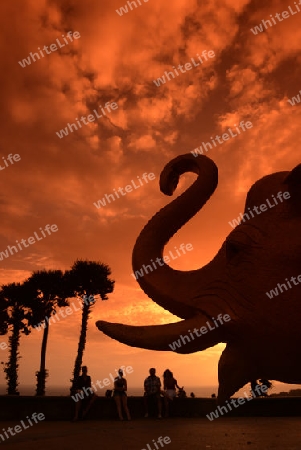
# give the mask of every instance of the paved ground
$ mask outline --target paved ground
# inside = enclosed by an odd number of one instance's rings
[[[147,419],[128,422],[110,421],[90,421],[74,423],[66,422],[41,422],[2,442],[2,447],[12,450],[116,450],[158,450],[163,448],[169,450],[197,450],[201,449],[216,450],[301,450],[301,418],[220,418],[210,423],[207,418],[187,419],[176,418],[159,420]],[[152,441],[157,441],[159,436],[171,438],[171,443],[161,445],[157,443],[157,449]],[[0,430],[17,425],[17,422],[0,422]]]

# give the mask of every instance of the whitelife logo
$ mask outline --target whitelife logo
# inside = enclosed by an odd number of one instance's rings
[[[25,67],[30,65],[31,63],[31,58],[34,63],[36,60],[35,58],[41,59],[38,53],[34,53],[30,52],[29,56],[21,61],[18,61],[18,62],[22,68],[26,68]],[[74,39],[78,39],[81,37],[79,32],[77,31],[74,32],[70,31],[67,34],[68,39],[69,37],[70,42],[73,42],[73,37]],[[56,44],[51,44],[50,47],[50,51],[48,51],[48,46],[44,45],[43,49],[46,53],[47,54],[51,54],[51,52],[55,52],[58,48]],[[58,38],[56,40],[57,44],[58,42],[59,48],[65,47],[64,46],[69,44],[68,40],[62,35],[63,38],[66,44],[62,45]],[[45,56],[42,50],[38,47],[39,52],[42,57],[46,57]]]
[[[233,133],[231,129],[232,128],[228,128],[229,134],[227,133],[222,134],[222,136],[216,135],[216,136],[214,140],[211,136],[210,139],[211,139],[214,146],[217,147],[215,140],[216,139],[219,145],[226,141],[230,139],[230,137],[233,138],[241,134],[239,128],[240,127],[244,132],[246,131],[245,127],[248,129],[252,128],[253,126],[252,122],[248,121],[245,124],[242,120],[239,125],[239,127],[235,124],[236,130],[238,134]],[[206,143],[202,142],[201,146],[191,151],[194,157],[198,157],[196,156],[201,155],[204,153],[202,147],[202,145],[204,149],[207,153],[208,149],[207,146],[209,146],[209,149],[212,149],[212,145],[208,142]]]
[[[287,19],[292,16],[300,12],[301,11],[299,7],[296,2],[294,2],[297,11],[294,12],[291,7],[292,6],[288,6],[289,12],[288,11],[284,11],[280,14],[282,15],[282,20],[281,18],[279,13],[276,13],[274,17],[270,14],[271,19],[273,23],[274,24],[272,24],[270,20],[261,20],[262,24],[261,24],[250,29],[254,35],[256,35],[264,31],[263,24],[266,30],[268,28],[267,23],[268,23],[269,27],[271,27],[278,24],[275,20],[276,17],[278,21],[278,23],[283,21],[285,19]],[[301,0],[300,0],[298,5],[301,5]]]
[[[95,109],[92,111],[96,114],[90,114],[87,116],[81,116],[80,121],[79,122],[78,118],[74,119],[77,121],[78,127],[76,125],[75,123],[67,123],[67,127],[66,127],[58,132],[56,132],[56,134],[60,139],[69,134],[68,127],[71,133],[72,131],[73,133],[74,129],[71,127],[75,127],[75,131],[76,129],[77,131],[79,126],[81,128],[83,127],[82,126],[80,122],[81,121],[84,125],[88,125],[89,123],[94,122],[96,118],[100,118],[104,117],[100,114],[99,115]],[[106,102],[104,106],[104,107],[109,113],[113,112],[110,109],[115,110],[119,107],[118,106],[116,102]],[[99,105],[99,106],[101,110],[105,117],[107,115],[102,107],[102,105]]]
[[[290,99],[288,99],[288,103],[289,102],[291,106],[295,106],[295,104],[299,104],[301,100],[300,97],[301,91],[301,89],[295,98],[295,96]]]
[[[174,72],[169,72],[165,71],[163,76],[161,77],[163,78],[157,78],[157,80],[153,80],[154,84],[158,87],[162,84],[165,84],[166,82],[164,75],[165,75],[169,82],[170,80],[170,74],[174,79],[175,77],[174,71],[176,73],[176,77],[180,75],[175,67],[173,65]],[[177,67],[181,72],[182,73],[186,73],[186,71],[190,70],[194,67],[196,67],[203,63],[203,61],[197,52],[198,59],[200,63],[196,63],[194,59],[195,58],[191,58],[193,65],[189,62],[184,65],[178,65]],[[204,50],[201,55],[207,61],[208,59],[206,53],[208,53],[209,58],[213,58],[215,57],[215,53],[211,50],[207,52],[207,50]],[[184,66],[186,70],[183,69]]]
[[[158,450],[163,447],[164,447],[164,443],[166,445],[171,443],[171,438],[167,436],[164,437],[164,439],[162,436],[158,437],[157,441],[156,442],[153,438],[152,442],[154,443],[154,447],[156,448],[152,449],[152,447],[148,444],[146,444],[147,449],[140,449],[143,450]],[[161,447],[158,446],[157,443],[160,444]]]
[[[197,328],[194,328],[193,333],[198,337],[200,337],[205,334],[210,330],[210,331],[214,330],[220,326],[221,325],[223,325],[223,320],[228,323],[231,319],[231,318],[228,314],[224,314],[224,316],[223,317],[220,313],[216,319],[216,321],[212,316],[212,320],[214,323],[215,327],[211,327],[209,321],[206,322],[206,325],[209,327],[203,326],[199,329],[199,332]],[[190,334],[191,340],[188,335],[180,335],[180,339],[176,341],[169,345],[172,351],[176,351],[177,348],[180,348],[187,343],[190,342],[195,339],[190,329],[189,328],[188,333]],[[217,323],[217,319],[221,323],[219,324]],[[186,337],[187,341],[184,341]]]
[[[109,376],[111,378],[111,382],[109,378],[105,378],[101,381],[102,380],[97,380],[94,384],[93,382],[91,383],[92,387],[87,387],[89,388],[84,387],[81,391],[82,392],[77,392],[75,396],[71,396],[72,399],[76,402],[80,401],[78,400],[83,400],[85,395],[88,396],[93,393],[98,391],[95,385],[96,384],[101,389],[102,389],[109,386],[114,383],[115,379],[120,378],[120,376],[118,372],[118,370],[122,369],[123,371],[123,376],[126,377],[126,371],[129,375],[130,374],[134,371],[133,370],[132,366],[121,366],[120,369],[115,369],[117,376],[116,378],[110,373]]]
[[[36,237],[31,237],[27,238],[28,244],[27,244],[25,239],[21,239],[21,240],[20,244],[18,240],[16,240],[16,243],[20,250],[23,250],[21,244],[26,248],[35,243],[36,242],[35,238],[38,240],[36,241],[42,240],[42,239],[47,237],[47,235],[43,232],[46,231],[50,236],[52,231],[53,232],[57,232],[58,228],[56,224],[51,225],[51,227],[49,224],[45,226],[44,231],[40,226],[40,230],[43,237],[39,237],[39,236],[36,231],[32,234]],[[14,245],[10,246],[7,246],[7,250],[0,252],[0,259],[2,262],[4,256],[6,258],[10,257],[9,253],[9,251],[11,255],[15,254],[12,252],[18,253],[18,248]]]
[[[287,285],[285,283],[283,284],[278,283],[274,290],[273,289],[268,293],[267,291],[266,294],[271,300],[274,296],[278,296],[279,295],[278,291],[279,288],[280,293],[283,293],[283,287],[284,287],[286,291],[290,288],[290,290],[293,286],[290,283],[288,279],[289,278],[284,279],[286,280]],[[292,276],[290,280],[295,286],[301,283],[301,275],[298,275],[298,277],[294,277]],[[298,279],[298,281],[294,281],[297,279]],[[289,287],[287,287],[288,284]]]
[[[111,204],[111,200],[115,201],[114,195],[119,199],[120,197],[116,191],[116,190],[117,189],[113,189],[114,193],[112,194],[105,194],[104,198],[97,200],[99,201],[93,203],[98,210],[102,207],[106,206],[107,202]],[[143,183],[139,176],[137,176],[138,182],[139,180],[140,185],[136,185],[134,181],[135,180],[131,180],[131,184],[125,186],[124,188],[119,187],[117,190],[123,196],[124,196],[128,193],[133,192],[133,186],[135,190],[143,186]],[[151,181],[155,179],[155,177],[154,173],[144,173],[141,178],[146,182],[144,183],[148,183],[148,179]],[[126,191],[124,194],[123,189]]]
[[[185,247],[187,251],[189,251],[193,250],[193,247],[191,243],[186,244],[186,245],[182,243],[180,246],[180,250],[182,251],[182,255],[177,247],[174,247],[178,256],[174,256],[172,252],[170,250],[169,253],[170,256],[163,256],[162,260],[159,256],[155,261],[160,265],[158,266],[163,266],[165,262],[167,265],[170,261],[170,257],[173,259],[174,260],[181,256],[185,254],[186,254]],[[136,271],[135,270],[135,274],[131,274],[136,280],[140,277],[144,277],[144,274],[148,274],[150,272],[148,271],[153,272],[153,270],[158,268],[152,258],[151,261],[152,266],[150,265],[145,265],[143,264],[141,269]],[[163,263],[162,261],[163,258]]]
[[[4,341],[0,343],[0,348],[1,350],[5,350],[9,347],[8,346]]]
[[[19,433],[24,430],[30,427],[26,425],[22,419],[20,422],[22,426],[22,428],[19,424],[14,427],[8,427],[6,430],[3,428],[3,434],[0,434],[3,443],[5,439],[3,435],[4,434],[7,440],[11,436],[15,436],[16,433]],[[40,421],[44,420],[46,416],[42,413],[38,413],[34,412],[31,417],[31,419],[30,419],[28,416],[26,417],[28,422],[30,426],[34,425],[31,420],[33,420],[36,424]],[[10,435],[9,437],[8,433],[9,431]],[[14,429],[15,433],[13,431]]]
[[[132,11],[133,9],[132,5],[134,4],[135,8],[138,8],[136,1],[127,1],[127,5],[124,5],[124,6],[119,9],[120,10],[115,10],[119,16],[123,16],[121,15],[128,13],[129,11],[127,6],[128,5]],[[141,2],[142,1],[138,0],[137,1],[141,7],[142,6]],[[149,1],[147,0],[143,0],[145,3]]]
[[[235,399],[231,398],[230,403],[236,408],[246,403],[246,401],[250,401],[254,399],[258,395],[260,396],[266,393],[267,389],[268,389],[266,385],[258,385],[255,387],[256,395],[251,389],[251,396],[250,398],[246,392],[244,392],[245,399],[241,397],[235,400]],[[226,406],[218,406],[216,410],[211,412],[208,416],[207,414],[206,417],[211,421],[218,418],[219,414],[224,415],[224,413],[229,413],[227,412],[232,411],[232,408],[227,400],[226,401]],[[237,401],[238,405],[236,405],[236,401]]]
[[[259,206],[260,207],[256,206],[253,207],[253,211],[258,215],[262,212],[263,212],[267,211],[268,207],[272,208],[279,204],[278,203],[274,195],[272,195],[273,200],[275,204],[271,204],[267,198],[266,200],[267,204],[264,203]],[[248,208],[248,213],[249,214],[245,213],[244,214],[240,213],[240,215],[238,218],[228,222],[231,226],[233,228],[241,224],[241,221],[245,222],[245,215],[247,218],[247,220],[250,220],[249,213],[252,218],[256,217],[255,216],[250,208]],[[277,195],[278,200],[282,203],[284,198],[286,200],[290,198],[290,193],[286,190],[283,194],[281,190]],[[283,200],[282,198],[283,195]]]
[[[5,161],[4,162],[5,167],[2,167],[0,164],[0,170],[4,170],[11,165],[15,164],[14,163],[13,161],[17,162],[21,160],[21,158],[19,154],[10,154],[6,157],[7,158],[3,157],[1,158]],[[10,165],[7,161],[8,160],[10,163]],[[6,158],[8,159],[6,161]]]
[[[39,331],[46,328],[46,324],[47,322],[48,326],[52,324],[53,323],[57,323],[57,321],[60,321],[59,315],[63,318],[67,318],[65,317],[72,315],[74,311],[75,312],[80,310],[83,309],[83,302],[87,305],[91,304],[95,302],[94,296],[92,295],[91,294],[88,298],[86,294],[83,297],[78,299],[78,304],[79,308],[76,308],[76,306],[73,301],[68,307],[65,307],[61,309],[54,314],[53,313],[50,317],[46,316],[43,322],[39,322],[37,325],[33,325],[33,327]]]

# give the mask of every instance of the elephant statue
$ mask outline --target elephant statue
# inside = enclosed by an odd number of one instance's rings
[[[173,351],[184,354],[201,351],[223,342],[227,345],[220,358],[218,369],[219,381],[218,400],[221,404],[251,380],[260,378],[294,384],[301,384],[301,359],[299,354],[301,347],[301,283],[301,264],[301,163],[290,172],[282,171],[265,176],[253,184],[247,195],[244,215],[236,227],[232,229],[214,259],[202,268],[190,271],[174,270],[165,263],[136,280],[144,292],[156,303],[183,320],[176,323],[150,326],[133,326],[103,321],[96,322],[96,326],[106,335],[130,346],[159,351]],[[175,158],[166,165],[160,176],[160,190],[170,197],[176,189],[180,176],[186,172],[193,172],[198,176],[189,188],[154,215],[142,230],[134,246],[132,261],[134,272],[150,262],[163,257],[164,247],[174,234],[198,212],[213,194],[218,184],[218,170],[214,162],[204,154],[196,157],[191,154],[184,154]],[[171,344],[190,333],[191,339],[173,349]],[[205,328],[209,331],[197,337],[192,335],[192,330]],[[216,327],[216,317],[226,317],[231,318]]]

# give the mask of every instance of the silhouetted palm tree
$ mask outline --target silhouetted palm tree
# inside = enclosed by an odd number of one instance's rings
[[[6,329],[11,330],[11,334],[9,337],[9,359],[5,366],[4,370],[8,384],[7,393],[10,395],[20,395],[17,389],[18,383],[18,361],[20,358],[18,349],[20,344],[21,331],[28,336],[30,332],[28,325],[30,318],[30,311],[26,306],[29,300],[29,292],[27,288],[24,284],[16,283],[12,283],[7,285],[2,285],[0,293],[0,301],[2,312],[2,317],[6,316],[6,324],[1,324],[2,332]]]
[[[95,296],[99,294],[102,300],[108,300],[107,294],[113,292],[115,282],[107,277],[112,274],[109,266],[100,262],[77,260],[73,265],[70,271],[66,271],[66,281],[68,288],[73,290],[75,296],[79,296],[83,298],[82,318],[80,335],[77,354],[74,367],[71,391],[72,396],[74,393],[77,380],[79,376],[85,347],[87,330],[89,316],[92,306],[95,302]]]
[[[49,330],[49,321],[51,317],[56,314],[57,307],[62,307],[70,305],[66,298],[72,296],[71,292],[69,296],[64,285],[64,273],[60,270],[42,270],[33,272],[31,276],[26,282],[32,291],[36,293],[32,299],[30,304],[32,312],[32,316],[30,324],[33,326],[39,326],[44,329],[41,350],[40,370],[36,372],[37,381],[36,390],[36,395],[41,396],[45,395],[46,376],[48,376],[48,372],[46,369],[46,353]]]

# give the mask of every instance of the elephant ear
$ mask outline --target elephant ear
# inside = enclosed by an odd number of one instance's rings
[[[284,183],[288,185],[288,188],[291,196],[290,203],[291,206],[297,214],[301,214],[301,164],[299,164],[288,174],[284,181]]]

